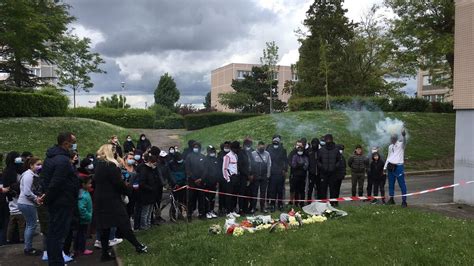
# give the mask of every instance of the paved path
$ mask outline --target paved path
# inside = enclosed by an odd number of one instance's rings
[[[153,145],[158,147],[167,151],[169,147],[174,146],[178,146],[182,152],[184,147],[181,147],[181,143],[180,138],[181,136],[186,134],[187,131],[183,129],[161,129],[157,130],[151,129],[133,129],[138,134],[145,134],[150,140]]]

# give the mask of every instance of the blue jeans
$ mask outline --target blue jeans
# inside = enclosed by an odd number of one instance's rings
[[[62,253],[65,239],[68,235],[73,214],[73,208],[67,207],[58,207],[48,206],[49,220],[48,230],[47,237],[47,244],[48,264],[51,266],[64,266],[64,261]]]
[[[116,227],[111,227],[113,228],[110,228],[109,240],[113,240],[115,238],[117,229]],[[101,232],[102,231],[98,230],[96,232],[96,240],[101,241]]]
[[[26,225],[24,233],[24,248],[27,252],[28,251],[32,250],[32,244],[34,233],[36,229],[37,225],[37,213],[36,206],[24,204],[18,204],[18,208],[21,212],[25,219]]]
[[[390,197],[394,197],[394,191],[395,181],[397,180],[401,190],[401,192],[403,195],[407,194],[407,189],[405,181],[404,165],[397,165],[396,169],[393,171],[388,171],[389,187],[389,193]],[[402,201],[406,203],[406,196],[402,196]]]
[[[153,208],[153,204],[149,204],[147,205],[143,205],[142,208],[140,220],[140,229],[145,230],[145,229],[149,229],[151,225],[151,216]]]

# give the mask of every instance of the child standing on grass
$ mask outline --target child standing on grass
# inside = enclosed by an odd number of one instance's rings
[[[92,181],[90,176],[86,176],[81,178],[81,184],[82,186],[79,192],[78,202],[79,216],[79,224],[78,229],[76,235],[75,242],[74,246],[76,250],[75,254],[89,255],[94,252],[85,248],[86,247],[87,231],[88,227],[91,223],[92,219],[92,200],[89,191],[91,187],[91,181]]]
[[[357,191],[359,197],[363,196],[363,190],[366,173],[369,165],[369,161],[367,157],[363,155],[362,145],[357,145],[355,149],[354,154],[349,158],[348,165],[351,169],[352,179],[352,195],[353,197],[357,195],[356,193]]]
[[[374,193],[373,194],[376,198],[378,195],[379,189],[382,197],[382,203],[385,203],[385,189],[384,189],[386,181],[386,176],[384,172],[384,167],[385,163],[383,159],[380,156],[378,152],[376,152],[372,154],[372,160],[370,164],[369,177],[373,182],[373,189]],[[373,199],[372,203],[377,203],[378,201],[377,199]]]

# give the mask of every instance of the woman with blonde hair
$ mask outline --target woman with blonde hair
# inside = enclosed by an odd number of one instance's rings
[[[114,157],[114,153],[112,144],[106,144],[101,146],[97,153],[98,161],[95,170],[95,177],[94,209],[97,229],[101,231],[102,256],[100,260],[104,261],[113,260],[114,256],[109,253],[109,240],[110,228],[117,227],[125,238],[133,245],[138,253],[147,253],[147,247],[138,242],[132,230],[125,205],[122,199],[121,195],[129,195],[131,191],[126,185],[122,178],[119,162]]]

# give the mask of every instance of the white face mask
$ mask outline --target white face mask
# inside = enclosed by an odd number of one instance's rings
[[[343,150],[338,151],[341,153],[339,154],[343,154]]]
[[[251,147],[247,146],[245,148],[246,151],[250,151],[251,149]]]
[[[175,152],[175,150],[174,149],[170,149],[169,152],[170,154],[174,154]]]
[[[299,155],[303,155],[303,151],[298,151],[297,154]]]
[[[226,148],[224,148],[224,152],[228,153],[229,151],[230,153],[230,149]]]
[[[216,157],[216,153],[210,153],[209,156],[212,157]]]
[[[147,137],[143,137],[140,139],[144,141],[146,138]]]
[[[196,153],[200,152],[199,151],[199,148],[193,148],[193,152]]]
[[[127,141],[131,142],[133,140],[131,138],[127,138]]]
[[[278,149],[279,147],[279,145],[273,145],[274,149]]]
[[[94,169],[94,165],[93,164],[89,164],[87,167],[88,170],[93,170]]]

